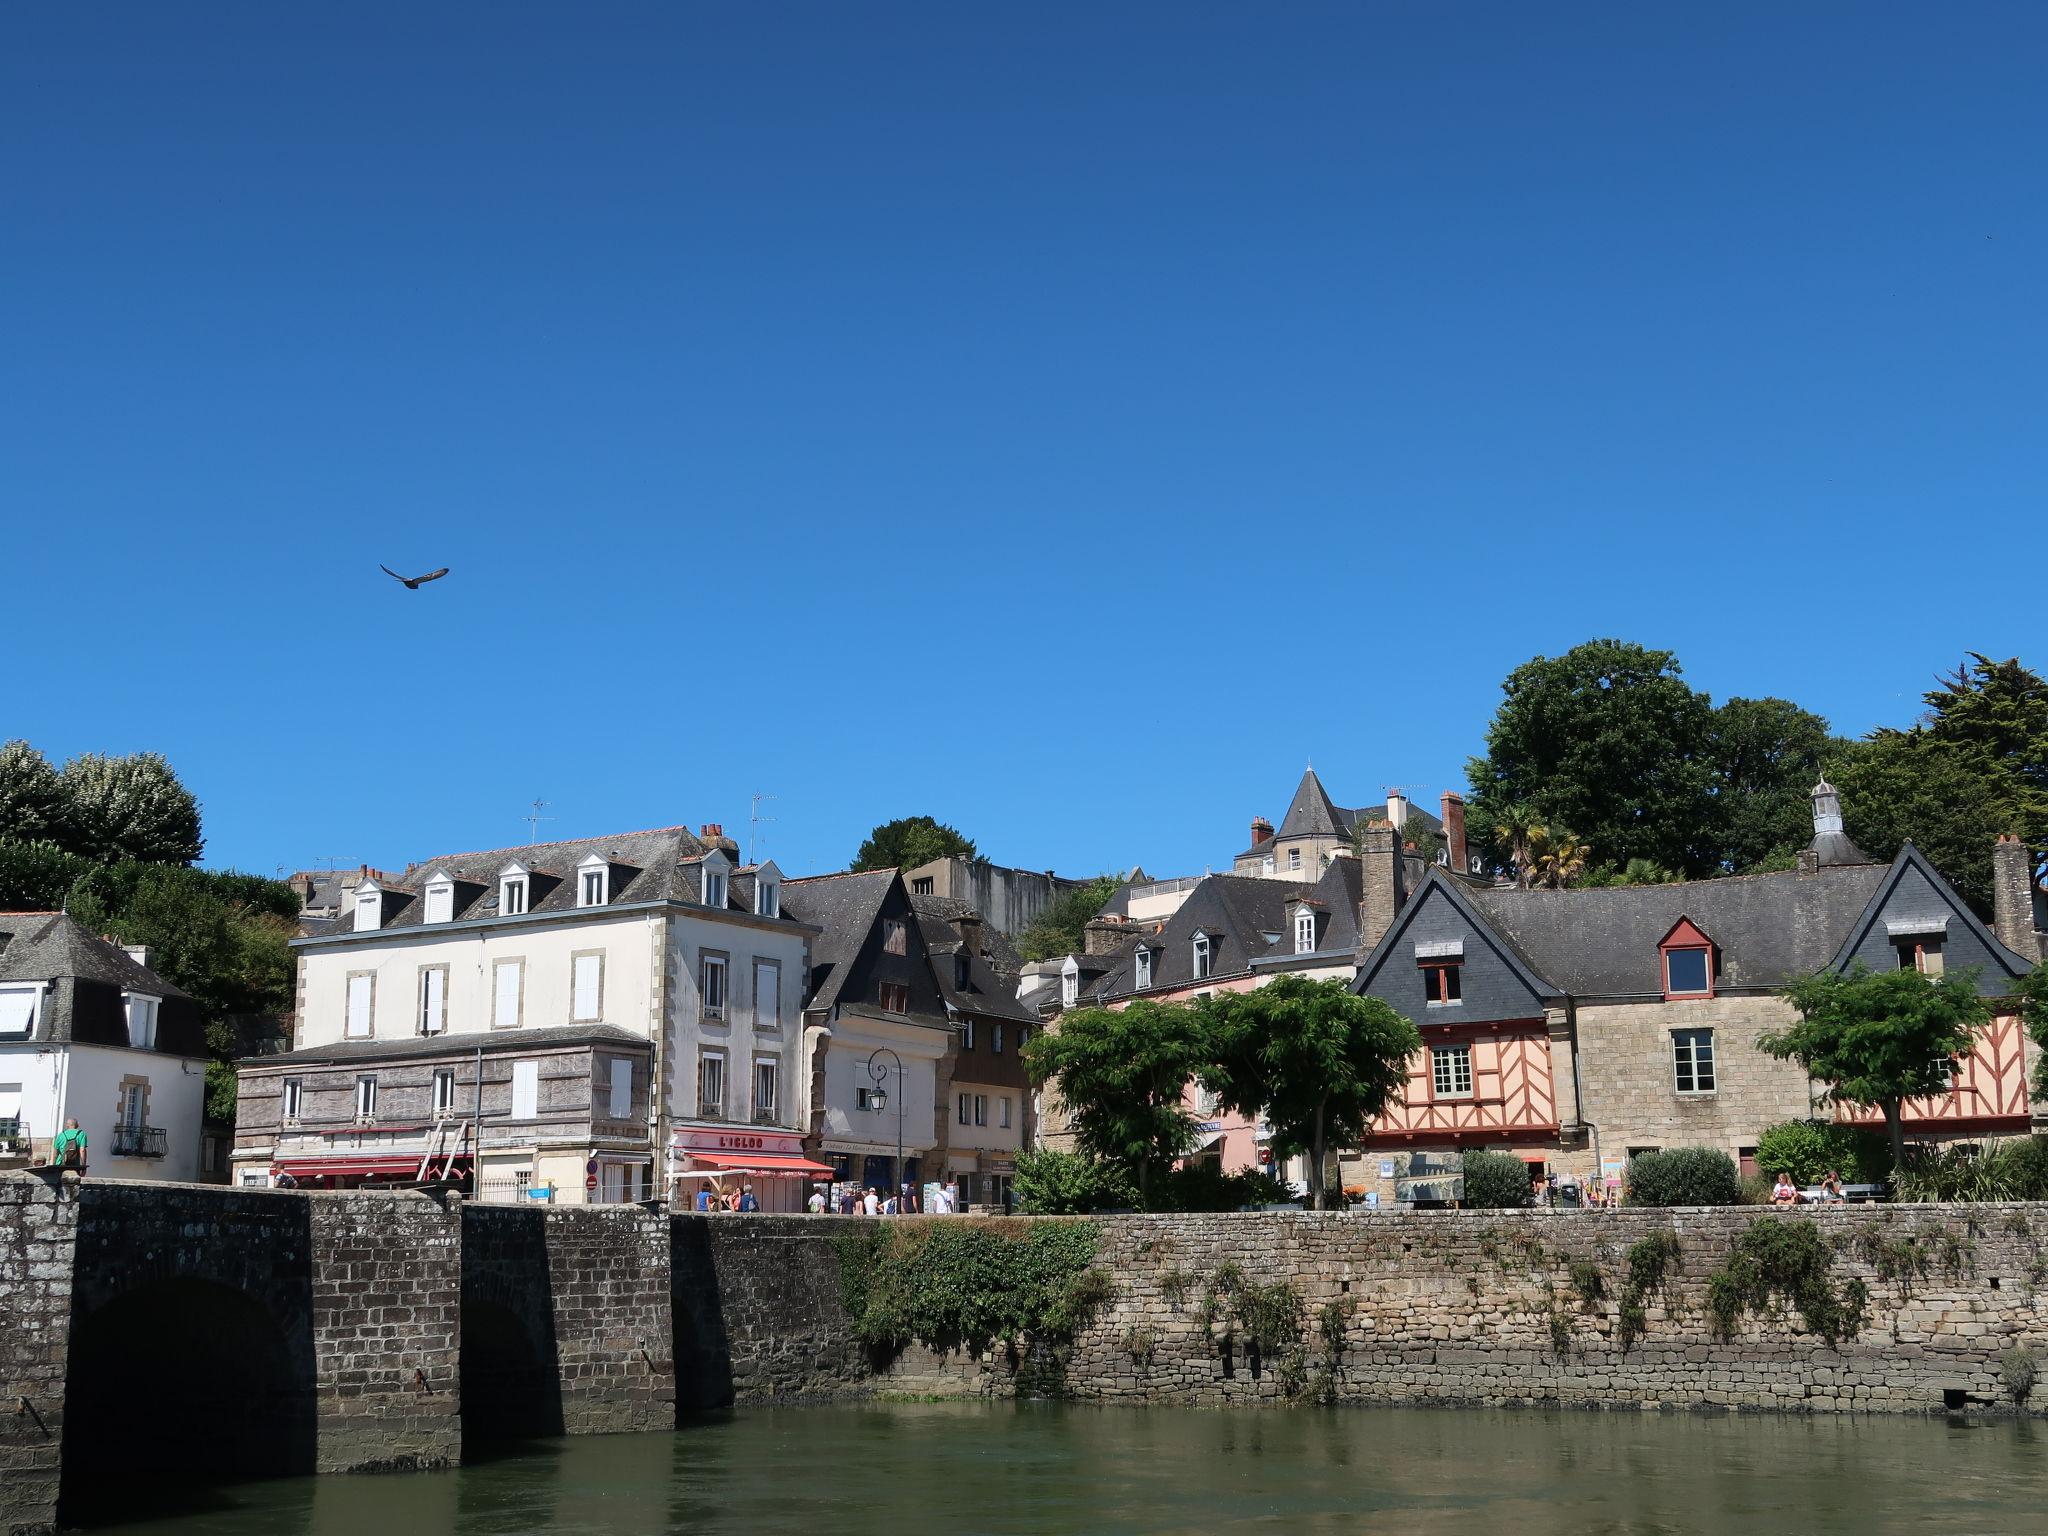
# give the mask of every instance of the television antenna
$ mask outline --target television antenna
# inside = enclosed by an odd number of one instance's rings
[[[750,865],[758,863],[757,847],[760,837],[759,826],[773,822],[776,818],[762,815],[760,808],[764,801],[773,801],[778,797],[758,792],[752,794],[749,824],[748,861]]]
[[[537,797],[531,804],[531,810],[521,818],[529,824],[529,846],[537,844],[537,830],[540,823],[557,819],[540,814],[544,808],[551,803]]]

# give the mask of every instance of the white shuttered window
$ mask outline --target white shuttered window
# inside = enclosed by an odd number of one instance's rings
[[[511,1116],[515,1120],[536,1118],[538,1113],[538,1062],[534,1060],[521,1060],[513,1062],[512,1096]]]
[[[594,953],[576,954],[573,961],[573,981],[572,1020],[593,1022],[601,1019],[601,986],[602,960],[600,955]]]
[[[374,977],[368,974],[356,974],[348,977],[345,1033],[351,1037],[367,1037],[371,1032]]]
[[[497,961],[494,971],[494,993],[493,1028],[512,1028],[519,1025],[522,978],[522,961]]]

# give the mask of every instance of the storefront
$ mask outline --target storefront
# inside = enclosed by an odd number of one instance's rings
[[[714,1201],[752,1189],[763,1212],[802,1212],[812,1185],[826,1186],[834,1176],[833,1166],[807,1158],[796,1132],[730,1127],[677,1127],[672,1134],[669,1153],[671,1181],[685,1205],[695,1206],[698,1189],[709,1189]]]

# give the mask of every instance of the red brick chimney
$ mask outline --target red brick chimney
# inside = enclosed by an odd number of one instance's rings
[[[709,843],[716,843],[722,840],[723,836],[722,824],[710,823],[701,825],[699,839]]]
[[[1449,868],[1458,873],[1465,873],[1469,871],[1465,818],[1465,803],[1462,797],[1454,791],[1445,791],[1441,799],[1441,819],[1443,824],[1445,845]]]
[[[1250,823],[1251,839],[1251,847],[1257,848],[1272,840],[1274,836],[1273,824],[1264,816],[1255,816]]]

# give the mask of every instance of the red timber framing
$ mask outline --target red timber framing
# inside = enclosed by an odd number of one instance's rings
[[[1411,1059],[1404,1098],[1369,1128],[1361,1145],[1373,1149],[1556,1138],[1559,1129],[1547,1026],[1542,1019],[1480,1024],[1425,1025],[1420,1029],[1425,1047]],[[1432,1052],[1463,1046],[1470,1052],[1471,1093],[1438,1093]]]
[[[1902,1114],[1908,1135],[1933,1132],[1945,1136],[1981,1134],[2025,1134],[2029,1129],[2030,1109],[2024,1029],[2016,1015],[2000,1014],[1980,1034],[1975,1049],[1957,1063],[1953,1090],[1946,1095],[1907,1100]],[[1883,1112],[1873,1107],[1843,1104],[1835,1109],[1838,1123],[1881,1129]]]

